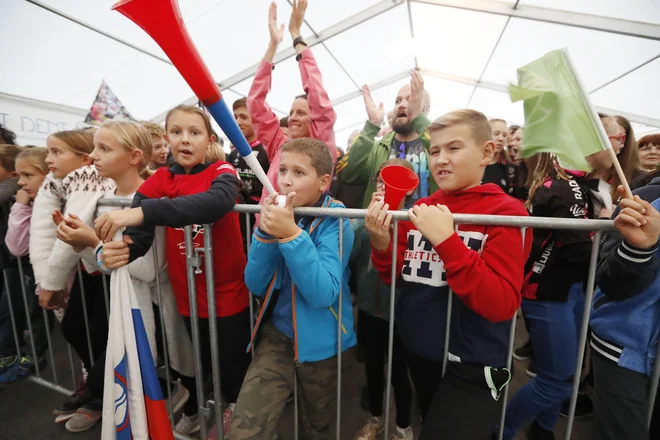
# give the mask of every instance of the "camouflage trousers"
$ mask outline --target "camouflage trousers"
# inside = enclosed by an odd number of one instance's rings
[[[302,432],[302,438],[308,440],[325,440],[331,438],[331,419],[335,411],[337,386],[337,361],[336,356],[326,360],[295,365],[292,341],[278,331],[271,322],[262,325],[254,357],[245,377],[232,417],[230,431],[227,440],[277,440],[277,427],[279,419],[294,388],[294,381],[297,380],[299,409]]]

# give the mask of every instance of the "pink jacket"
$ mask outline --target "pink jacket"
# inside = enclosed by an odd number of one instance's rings
[[[247,107],[250,114],[258,137],[267,152],[270,165],[267,175],[274,188],[278,190],[278,176],[282,147],[289,139],[280,128],[279,119],[266,102],[266,97],[271,88],[273,64],[262,60],[257,71],[247,99]],[[321,73],[310,48],[303,50],[299,66],[304,90],[306,94],[310,110],[310,125],[311,137],[322,141],[327,144],[335,161],[337,148],[335,143],[334,126],[336,119],[336,115],[329,97],[323,86]],[[268,195],[267,191],[264,187],[259,204],[261,204]]]
[[[32,216],[32,206],[26,205],[17,202],[12,205],[8,221],[8,227],[5,239],[5,243],[9,251],[15,256],[26,256],[29,252],[30,221]]]

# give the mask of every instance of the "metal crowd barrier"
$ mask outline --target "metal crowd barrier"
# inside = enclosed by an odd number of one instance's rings
[[[206,417],[214,416],[218,440],[224,437],[222,419],[220,364],[215,316],[215,295],[208,295],[210,339],[211,345],[213,400],[204,400],[204,374],[202,370],[195,275],[205,271],[208,292],[213,292],[214,281],[212,236],[210,232],[211,225],[205,224],[204,248],[194,248],[191,225],[184,228],[193,347],[196,370],[197,403],[201,417],[200,438],[207,439]],[[613,222],[598,220],[580,220],[526,217],[510,217],[486,215],[454,214],[455,224],[501,225],[519,228],[524,241],[526,228],[544,228],[595,231],[589,269],[582,324],[579,335],[579,346],[565,437],[571,439],[577,397],[584,357],[600,242],[602,233],[613,230]],[[77,388],[76,366],[74,362],[71,347],[67,347],[71,376],[71,389],[65,387],[57,374],[51,332],[46,324],[46,334],[53,381],[44,378],[44,372],[37,366],[33,375],[28,379],[38,384],[67,395]],[[366,210],[321,208],[296,208],[296,214],[323,217],[338,217],[340,222],[339,233],[339,258],[343,259],[343,220],[365,218]],[[385,421],[384,439],[388,439],[389,427],[395,301],[390,301],[390,314],[384,417]],[[343,310],[341,298],[345,294],[340,288],[338,318],[336,438],[340,439],[342,401],[341,397],[342,367],[341,328]],[[27,292],[23,276],[23,259],[19,258],[18,265],[21,276],[21,286],[32,353],[36,360],[37,354],[29,316],[27,297],[35,292]],[[660,354],[659,350],[650,384],[648,421],[650,425],[651,416],[660,377]],[[163,307],[159,307],[160,311],[161,337],[163,341],[166,380],[171,383]],[[447,366],[452,297],[451,293],[448,297],[447,323],[443,360],[443,375]],[[507,358],[507,368],[511,369],[516,321],[515,315],[511,321],[511,326]],[[405,211],[395,211],[393,215],[393,241],[397,240],[399,222],[409,219]],[[509,384],[504,387],[498,439],[502,439]],[[294,439],[298,440],[298,408],[297,381],[294,381]],[[7,295],[9,299],[10,312],[17,351],[19,354],[21,345],[15,323],[14,306],[11,302],[11,295]],[[236,205],[234,211],[245,214],[260,212],[260,205]],[[130,206],[131,199],[100,200],[100,205],[113,206]],[[156,280],[159,304],[163,304],[159,274],[156,269]],[[167,397],[171,423],[174,424],[172,409],[172,397],[168,389]],[[396,247],[393,248],[392,279],[396,279]],[[254,328],[253,296],[250,292],[250,324]],[[108,282],[104,274],[104,300],[109,305]],[[83,306],[87,338],[90,342],[87,309]],[[250,216],[246,215],[246,230],[251,232]],[[191,437],[175,434],[177,439],[190,439]],[[159,268],[157,253],[154,252],[155,266]],[[249,250],[251,234],[247,234],[247,242]],[[9,290],[9,284],[5,275],[5,288]],[[390,291],[393,298],[395,289],[393,284]],[[49,319],[43,310],[44,320]],[[91,354],[91,344],[87,344]]]

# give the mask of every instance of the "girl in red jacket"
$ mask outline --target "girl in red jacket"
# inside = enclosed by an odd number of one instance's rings
[[[214,292],[207,292],[205,272],[195,275],[203,374],[211,373],[211,360],[209,318],[207,295],[214,294],[216,304],[216,319],[222,392],[229,405],[224,414],[225,432],[251,358],[246,349],[250,341],[249,296],[243,277],[246,261],[237,213],[231,211],[237,199],[240,183],[235,169],[226,161],[206,162],[208,147],[215,141],[209,118],[200,108],[192,106],[179,106],[169,112],[166,119],[166,136],[176,163],[168,168],[160,168],[138,189],[133,202],[133,209],[107,212],[96,220],[96,230],[100,240],[111,240],[118,228],[128,226],[125,233],[133,243],[109,242],[103,246],[103,261],[106,267],[115,269],[145,254],[153,242],[155,226],[168,226],[166,233],[166,253],[170,278],[179,312],[183,317],[189,332],[192,328],[186,269],[186,251],[182,226],[193,225],[193,244],[195,248],[203,248],[205,231],[202,225],[211,224],[215,281]],[[184,414],[175,429],[180,434],[189,434],[199,431],[197,398],[191,398],[184,408]]]

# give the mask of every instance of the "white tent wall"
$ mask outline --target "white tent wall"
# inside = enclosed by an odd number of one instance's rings
[[[338,145],[344,147],[351,130],[363,126],[366,116],[359,88],[364,84],[372,86],[375,99],[384,103],[387,110],[392,108],[397,89],[406,82],[406,73],[416,67],[423,71],[432,100],[431,118],[451,109],[469,107],[481,110],[489,117],[500,117],[517,124],[524,123],[521,103],[511,103],[505,90],[509,82],[516,81],[516,68],[560,47],[568,48],[598,110],[627,116],[640,134],[660,128],[660,100],[653,99],[660,71],[660,3],[656,0],[374,0],[310,0],[302,33],[312,46],[323,76],[326,89],[335,103],[338,116],[336,127]],[[134,117],[162,122],[168,109],[183,102],[196,103],[189,88],[155,43],[137,26],[110,8],[116,0],[2,0],[0,7],[0,52],[11,67],[0,69],[0,92],[81,108],[89,108],[101,81],[105,80]],[[215,78],[221,85],[228,104],[247,94],[268,42],[267,11],[270,0],[178,0],[187,28]],[[269,102],[280,117],[287,113],[294,96],[303,92],[287,31],[277,56]],[[278,0],[278,21],[286,24],[292,8],[287,0]]]
[[[16,142],[20,145],[26,145],[45,146],[45,139],[52,133],[59,131],[81,128],[88,111],[82,109],[17,97],[0,93],[0,123],[14,132],[17,136]]]

